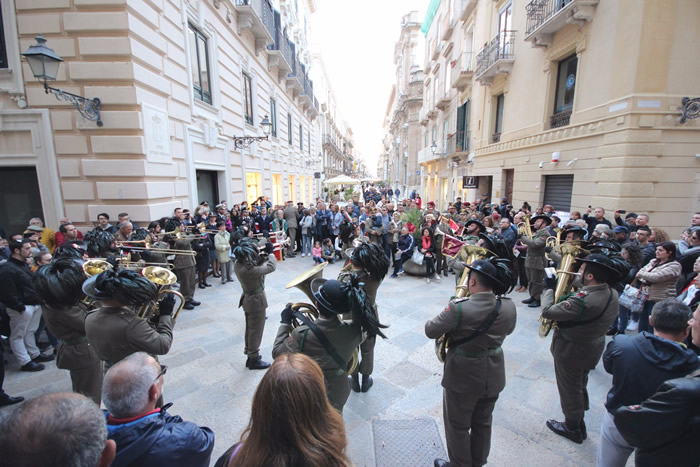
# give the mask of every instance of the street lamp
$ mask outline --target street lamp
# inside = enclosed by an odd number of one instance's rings
[[[45,94],[52,93],[60,101],[66,101],[71,103],[85,119],[96,122],[97,126],[103,126],[100,114],[100,98],[95,98],[91,99],[87,98],[49,86],[47,82],[56,80],[60,64],[63,60],[50,48],[45,45],[46,40],[41,33],[35,37],[36,44],[32,45],[22,55],[26,58],[34,77],[44,84]]]
[[[236,149],[241,149],[249,147],[253,142],[257,142],[261,141],[268,140],[272,129],[272,124],[269,119],[268,115],[265,115],[263,119],[261,120],[260,125],[262,128],[265,136],[251,137],[253,136],[245,136],[239,137],[233,136],[234,145]]]
[[[437,145],[435,141],[433,141],[430,147],[433,155],[441,156],[445,156],[445,153],[437,153]]]

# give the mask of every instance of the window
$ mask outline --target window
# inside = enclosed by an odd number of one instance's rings
[[[513,40],[512,33],[513,35],[512,26],[512,3],[508,3],[499,13],[498,23],[499,39],[499,54],[498,59],[505,59],[510,58],[510,54],[512,53]]]
[[[209,72],[209,62],[207,42],[207,38],[193,26],[189,23],[189,40],[191,64],[192,68],[193,91],[195,98],[212,105],[211,90]]]
[[[292,117],[291,113],[288,113],[288,122],[287,120],[288,126],[288,144],[291,145],[293,144],[292,122]]]
[[[307,152],[310,156],[311,152],[311,146],[310,131],[307,131],[307,142],[308,140],[307,148]]]
[[[496,97],[495,120],[494,128],[494,132],[492,140],[494,143],[499,142],[502,130],[503,123],[504,103],[504,94],[501,94]]]
[[[247,73],[243,73],[244,89],[244,111],[245,119],[246,123],[250,125],[254,125],[253,113],[252,90],[252,81],[251,77]]]
[[[553,128],[568,125],[573,106],[576,81],[577,67],[577,59],[576,54],[559,61],[556,89],[554,111],[549,125]]]
[[[470,102],[468,99],[463,105],[458,108],[457,115],[456,142],[455,150],[459,152],[469,150],[469,138],[468,134],[469,120],[469,108]]]
[[[277,137],[277,108],[276,101],[273,97],[270,100],[270,121],[272,125],[271,130],[270,136]]]
[[[301,123],[299,125],[299,145],[300,151],[303,151],[303,127]]]
[[[448,119],[445,119],[443,123],[443,135],[442,133],[443,138],[441,150],[444,153],[448,152],[447,151],[447,143],[449,128],[449,123]]]

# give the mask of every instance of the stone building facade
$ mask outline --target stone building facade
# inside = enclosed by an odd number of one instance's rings
[[[174,207],[194,207],[201,201],[235,203],[267,194],[275,204],[291,199],[310,203],[322,189],[313,172],[321,172],[318,119],[319,107],[309,75],[312,59],[307,43],[309,17],[315,8],[312,0],[2,0],[3,52],[7,59],[0,67],[0,194],[5,206],[15,206],[0,222],[6,230],[24,227],[29,216],[40,215],[54,229],[63,215],[88,228],[102,211],[114,216],[127,211],[133,220],[144,222],[172,214]],[[40,32],[63,61],[57,80],[49,85],[83,96],[100,98],[103,127],[82,118],[73,106],[45,92],[20,56]],[[264,135],[260,123],[267,115],[273,125],[270,139],[240,149],[235,146],[233,137]]]
[[[424,130],[420,154],[424,199],[435,199],[441,207],[456,196],[472,201],[485,192],[496,203],[504,196],[517,207],[527,200],[531,205],[553,204],[558,212],[584,211],[587,205],[649,213],[653,224],[667,229],[675,238],[689,222],[689,215],[700,210],[700,119],[683,118],[683,97],[698,98],[697,76],[700,71],[700,56],[688,52],[688,44],[698,43],[699,35],[695,23],[700,16],[700,3],[690,0],[609,0],[438,0],[431,2],[422,29],[426,36],[424,95],[421,120]]]
[[[399,188],[404,193],[409,193],[412,189],[420,189],[420,169],[417,158],[421,145],[421,128],[419,122],[419,116],[423,100],[423,71],[422,67],[423,39],[420,33],[421,23],[415,10],[403,16],[399,38],[394,47],[394,61],[396,78],[386,110],[384,119],[385,141],[383,154],[379,159],[379,177],[395,188]]]

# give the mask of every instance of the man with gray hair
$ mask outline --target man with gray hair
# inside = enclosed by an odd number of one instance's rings
[[[87,397],[76,393],[53,393],[38,397],[25,403],[6,414],[0,421],[0,450],[2,457],[0,464],[27,467],[61,466],[84,467],[95,467],[110,466],[115,456],[116,446],[114,441],[108,440],[104,416],[97,405]]]
[[[656,303],[648,320],[655,330],[653,334],[642,332],[635,336],[619,334],[608,345],[603,357],[604,369],[613,376],[613,382],[605,403],[606,411],[603,418],[597,455],[597,466],[624,467],[630,454],[635,450],[622,436],[615,425],[615,413],[620,407],[639,404],[654,394],[659,386],[667,380],[686,376],[700,366],[697,356],[683,344],[689,333],[690,308],[674,299],[666,299]]]
[[[133,232],[133,225],[129,220],[118,223],[118,231],[114,235],[114,239],[118,242],[122,242],[130,240]]]
[[[210,428],[198,426],[191,422],[183,421],[181,417],[171,415],[166,412],[168,405],[161,409],[156,409],[156,403],[161,396],[167,367],[158,363],[154,358],[143,352],[138,352],[128,356],[114,365],[106,374],[103,383],[102,400],[107,410],[107,427],[109,438],[116,443],[117,451],[113,467],[136,465],[208,467],[214,444],[214,433]]]

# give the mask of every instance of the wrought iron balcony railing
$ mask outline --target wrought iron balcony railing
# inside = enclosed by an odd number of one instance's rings
[[[506,70],[492,70],[500,61],[509,61],[512,68],[512,61],[514,60],[515,36],[516,31],[502,31],[487,44],[478,54],[476,60],[476,75],[477,79],[488,74],[492,76],[502,71],[506,73],[510,71],[510,67]]]
[[[264,49],[268,45],[273,42],[275,25],[274,14],[274,10],[269,0],[235,0],[235,7],[238,14],[237,19],[238,31],[250,29],[256,40],[256,50]]]
[[[282,27],[280,13],[276,11],[274,13],[274,25],[273,38],[274,42],[267,47],[270,52],[279,52],[279,58],[273,59],[271,65],[276,66],[281,69],[284,69],[284,73],[289,73],[292,69],[293,57],[290,45],[290,41]]]
[[[447,142],[447,147],[446,154],[448,157],[456,153],[461,153],[469,151],[469,145],[470,133],[466,131],[461,130],[454,133],[448,137]]]
[[[556,128],[565,126],[569,125],[572,112],[572,110],[568,110],[555,113],[550,117],[550,128]]]
[[[592,21],[595,7],[600,0],[532,0],[526,7],[526,20],[525,41],[532,41],[534,46],[551,46],[553,34],[567,25],[573,23],[580,24],[585,21]]]

